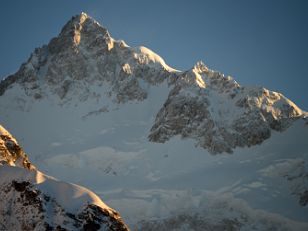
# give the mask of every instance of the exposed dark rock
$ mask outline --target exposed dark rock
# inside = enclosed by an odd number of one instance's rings
[[[300,198],[299,202],[301,206],[307,206],[308,202],[308,190],[306,190],[300,194]]]

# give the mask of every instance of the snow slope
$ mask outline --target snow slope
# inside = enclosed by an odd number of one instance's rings
[[[188,71],[177,71],[168,66],[158,55],[146,48],[134,48],[112,38],[107,30],[84,13],[73,18],[65,25],[60,34],[47,45],[37,49],[15,75],[8,77],[0,83],[0,122],[15,134],[31,157],[32,162],[49,175],[91,188],[109,204],[119,210],[133,230],[207,230],[216,229],[267,230],[307,230],[307,156],[308,146],[306,140],[308,136],[307,114],[281,94],[257,87],[243,87],[232,78],[207,68],[201,61]]]
[[[0,172],[1,177],[0,180],[0,230],[77,230],[81,229],[86,230],[129,230],[122,221],[118,213],[103,203],[99,197],[89,190],[83,187],[57,180],[57,179],[46,175],[36,169],[29,161],[13,136],[0,125],[0,134],[1,138],[0,147],[0,155],[1,159]]]

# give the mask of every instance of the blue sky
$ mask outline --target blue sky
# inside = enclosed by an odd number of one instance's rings
[[[0,25],[1,29],[0,42],[0,77],[16,72],[22,62],[26,61],[30,54],[35,48],[47,43],[50,39],[58,34],[65,23],[74,15],[84,11],[93,17],[109,30],[114,39],[122,39],[132,46],[143,45],[150,48],[164,58],[169,65],[180,70],[191,68],[197,61],[201,60],[211,68],[232,76],[242,85],[263,86],[282,93],[288,97],[304,110],[308,110],[308,1],[302,0],[224,0],[209,1],[203,0],[155,0],[107,0],[95,1],[67,0],[39,1],[29,0],[25,1],[5,0],[0,2]]]

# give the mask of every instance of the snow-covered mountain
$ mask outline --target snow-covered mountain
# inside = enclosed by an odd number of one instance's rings
[[[91,187],[113,207],[119,210],[130,226],[137,230],[190,230],[223,229],[229,225],[235,230],[268,229],[272,226],[278,230],[305,230],[307,226],[307,202],[308,182],[307,175],[308,145],[306,141],[308,136],[307,113],[281,94],[259,87],[243,87],[231,77],[209,69],[202,61],[188,71],[178,71],[168,66],[161,57],[145,47],[129,47],[124,41],[113,39],[107,30],[84,12],[70,20],[63,28],[59,35],[51,40],[48,45],[36,49],[18,71],[0,82],[0,122],[16,135],[31,156],[32,162],[45,172],[59,178]]]
[[[60,181],[52,177],[48,176],[37,170],[37,168],[30,163],[27,156],[17,142],[15,138],[0,125],[0,173],[1,177],[0,182],[0,230],[92,230],[128,230],[117,212],[104,204],[97,195],[87,189],[80,186]]]
[[[162,58],[145,47],[131,48],[122,41],[117,41],[112,38],[107,30],[101,26],[93,19],[83,13],[72,18],[63,28],[58,37],[52,39],[48,45],[35,50],[27,62],[23,64],[16,74],[9,76],[1,82],[0,92],[3,96],[1,102],[3,106],[29,110],[36,101],[52,101],[59,105],[78,105],[92,100],[97,102],[94,108],[89,111],[84,111],[84,118],[110,110],[110,105],[104,105],[110,103],[117,108],[126,103],[146,100],[152,87],[159,85],[169,85],[168,96],[158,112],[154,123],[149,134],[150,141],[159,142],[164,142],[176,135],[197,140],[197,144],[213,153],[230,152],[236,147],[242,147],[258,144],[269,138],[272,130],[283,131],[295,120],[302,117],[304,113],[293,103],[282,95],[263,88],[254,88],[242,87],[230,77],[226,77],[221,73],[209,70],[202,62],[198,62],[193,69],[183,72],[177,71],[166,65]]]

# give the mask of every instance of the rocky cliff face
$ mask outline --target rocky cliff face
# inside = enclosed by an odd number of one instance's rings
[[[195,67],[190,70],[182,72],[173,69],[166,65],[162,58],[150,50],[144,47],[131,48],[122,41],[117,41],[111,37],[108,31],[88,15],[83,13],[72,18],[63,28],[59,35],[51,40],[49,44],[35,50],[27,62],[23,64],[16,74],[9,76],[0,83],[1,105],[10,104],[21,110],[26,110],[27,106],[43,100],[54,100],[57,105],[77,105],[92,100],[99,102],[110,102],[114,105],[123,104],[134,101],[143,101],[148,98],[148,93],[153,86],[169,85],[170,89],[169,95],[161,109],[157,112],[156,119],[149,134],[149,140],[153,142],[165,142],[176,135],[196,140],[196,145],[207,149],[212,153],[232,152],[233,148],[256,145],[269,138],[272,130],[283,131],[295,120],[303,117],[304,113],[293,103],[282,95],[263,88],[255,88],[243,87],[230,77],[209,69],[201,62],[197,63]],[[92,112],[108,111],[108,107],[97,104],[97,109],[83,112],[84,116]],[[5,93],[15,88],[21,88],[23,93],[14,94],[13,99]]]
[[[255,145],[261,143],[271,136],[271,130],[282,131],[289,127],[295,119],[303,118],[304,113],[296,105],[279,93],[273,92],[263,88],[253,88],[240,86],[232,77],[224,75],[218,72],[210,70],[200,61],[193,69],[181,74],[175,83],[173,88],[170,92],[168,98],[157,115],[149,136],[150,140],[156,142],[165,142],[175,135],[179,135],[184,138],[189,137],[197,140],[197,145],[207,149],[212,153],[231,152],[235,148]]]
[[[32,230],[129,230],[128,229],[117,212],[103,204],[97,196],[88,190],[78,186],[56,180],[41,173],[30,162],[27,156],[12,135],[0,125],[0,157],[1,161],[0,168],[0,173],[1,177],[0,184],[0,230],[22,230],[20,231]],[[64,201],[69,201],[69,206],[65,205]],[[75,205],[75,208],[70,207]]]
[[[30,162],[27,156],[23,150],[19,145],[14,137],[5,129],[0,125],[0,163],[1,165],[5,165],[16,166],[28,169],[35,169],[35,168]]]

